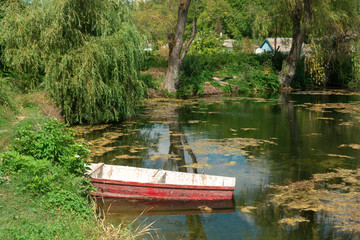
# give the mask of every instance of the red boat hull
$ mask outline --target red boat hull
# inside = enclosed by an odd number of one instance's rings
[[[220,187],[204,186],[182,185],[159,184],[149,183],[128,182],[124,181],[102,179],[92,178],[91,180],[94,186],[97,190],[97,192],[93,192],[92,195],[102,197],[106,197],[128,199],[152,199],[175,200],[231,200],[233,196],[234,187]]]
[[[202,214],[225,213],[233,213],[235,210],[233,199],[231,200],[224,200],[196,201],[192,201],[184,200],[186,201],[158,200],[134,200],[114,198],[96,198],[98,205],[102,210],[101,212],[106,212],[107,217],[115,216],[149,216],[172,215],[189,215]]]

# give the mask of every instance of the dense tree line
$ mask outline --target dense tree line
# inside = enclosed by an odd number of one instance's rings
[[[221,40],[228,37],[237,40],[239,50],[251,52],[254,40],[258,44],[268,37],[289,37],[293,39],[291,51],[282,65],[279,81],[285,87],[291,86],[299,61],[312,80],[312,86],[346,85],[355,79],[359,83],[360,71],[359,43],[360,5],[359,0],[277,0],[273,1],[257,0],[151,0],[144,1],[100,0],[36,0],[32,1],[14,0],[0,0],[0,62],[1,72],[6,71],[14,77],[13,83],[26,91],[44,86],[52,94],[69,123],[118,121],[134,114],[136,104],[144,95],[144,83],[139,75],[144,54],[145,42],[151,42],[155,47],[167,44],[169,48],[168,59],[168,70],[164,84],[166,89],[173,93],[182,83],[180,77],[181,67],[188,52],[193,55],[221,53]],[[309,56],[301,57],[302,44],[306,42],[311,49]]]
[[[189,9],[189,16],[187,30],[190,39],[191,21],[194,16],[198,17],[197,28],[199,32],[206,33],[209,37],[214,33],[223,34],[227,37],[242,41],[247,38],[256,39],[260,42],[266,37],[286,37],[294,39],[290,53],[283,66],[279,79],[283,86],[289,87],[295,74],[301,55],[301,49],[304,43],[310,44],[315,54],[306,61],[308,72],[314,80],[315,84],[325,86],[329,84],[340,85],[346,84],[359,70],[352,64],[358,57],[354,52],[358,51],[355,43],[358,41],[360,17],[360,3],[356,0],[327,0],[323,1],[317,0],[277,0],[273,1],[257,0],[198,0],[193,1]],[[136,23],[143,32],[154,43],[162,44],[166,42],[165,36],[176,22],[176,15],[170,13],[165,10],[171,8],[173,13],[179,1],[163,0],[147,0],[133,5]],[[157,28],[162,23],[166,23],[166,27]],[[154,21],[149,23],[149,15]],[[206,38],[206,34],[202,34],[202,38]]]

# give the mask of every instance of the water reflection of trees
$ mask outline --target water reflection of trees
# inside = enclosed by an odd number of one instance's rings
[[[170,144],[169,147],[169,154],[177,156],[176,161],[169,157],[169,161],[171,161],[172,165],[177,167],[178,171],[185,172],[187,172],[187,168],[183,166],[186,165],[185,156],[185,151],[188,153],[191,158],[192,162],[193,163],[197,163],[197,160],[195,155],[191,148],[189,148],[189,146],[185,132],[180,123],[178,115],[179,115],[179,109],[177,108],[172,111],[176,112],[177,118],[170,122],[169,125]],[[193,167],[193,172],[197,174],[197,169]],[[174,160],[175,162],[177,164],[174,164]]]
[[[285,118],[287,124],[284,127],[284,132],[288,134],[287,138],[280,139],[284,147],[286,155],[282,155],[281,151],[277,152],[275,150],[269,158],[272,163],[269,170],[274,173],[280,167],[288,170],[282,171],[283,175],[278,176],[283,179],[289,178],[292,182],[302,180],[311,177],[313,173],[329,169],[332,165],[326,165],[327,161],[324,161],[314,154],[316,151],[326,159],[326,151],[337,151],[340,144],[339,139],[343,139],[352,134],[344,133],[343,135],[339,133],[340,129],[337,125],[336,118],[343,117],[338,115],[332,111],[311,111],[307,108],[303,109],[298,107],[293,100],[293,95],[284,93],[280,96],[278,108]],[[274,239],[280,235],[288,239],[327,239],[329,236],[347,239],[352,239],[353,235],[349,233],[341,233],[332,227],[332,220],[322,212],[304,211],[290,211],[280,207],[275,207],[269,203],[267,197],[257,203],[258,208],[253,215],[258,226],[264,226],[258,239],[265,239],[272,235]],[[279,227],[278,220],[288,217],[293,217],[295,216],[301,216],[310,221],[311,224],[305,222],[299,223],[294,226],[287,225]],[[318,140],[314,143],[309,138],[309,133],[317,133],[324,141]],[[330,102],[335,100],[327,96],[321,96],[320,99],[316,98],[315,102]],[[344,162],[339,159],[334,159],[330,164],[338,164],[338,166],[344,166]],[[334,118],[333,121],[319,121],[319,119],[325,120]],[[308,108],[313,104],[307,103]]]
[[[303,150],[303,146],[298,121],[297,112],[295,108],[294,103],[291,98],[291,95],[287,93],[280,94],[279,102],[281,107],[282,112],[284,112],[286,118],[287,124],[289,131],[289,140],[288,144],[289,148],[288,152],[289,152],[288,158],[289,162],[287,165],[289,170],[288,174],[290,175],[291,179],[296,180],[302,179],[301,172],[301,165],[303,157],[302,156]]]
[[[143,159],[149,159],[149,150],[157,151],[159,140],[159,134],[155,134],[152,132],[153,124],[150,124],[142,122],[127,122],[120,124],[114,124],[100,130],[98,130],[95,126],[93,131],[90,126],[86,133],[80,134],[88,143],[89,141],[92,154],[91,159],[95,162],[102,162],[110,164],[141,167],[142,165]]]
[[[182,172],[186,172],[189,170],[183,165],[186,165],[185,154],[186,150],[190,156],[193,163],[197,163],[196,157],[192,150],[189,147],[187,139],[186,134],[179,121],[179,106],[173,104],[172,107],[168,106],[166,110],[170,114],[168,120],[169,124],[169,133],[170,137],[169,154],[176,155],[176,160],[173,160],[173,157],[168,160],[172,166],[177,168],[178,171]],[[207,239],[202,223],[202,221],[199,215],[186,215],[186,225],[188,226],[190,239]],[[193,167],[193,172],[197,174],[197,169]]]

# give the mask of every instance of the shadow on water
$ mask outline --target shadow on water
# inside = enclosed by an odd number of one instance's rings
[[[147,103],[142,115],[129,122],[90,129],[79,135],[91,143],[94,150],[92,160],[96,162],[187,172],[202,173],[236,177],[235,202],[236,210],[230,208],[215,206],[211,212],[220,214],[208,214],[195,203],[190,209],[177,209],[176,203],[170,203],[170,211],[167,206],[158,207],[154,217],[149,210],[149,221],[156,221],[156,227],[161,229],[159,233],[168,239],[351,239],[350,235],[337,232],[325,216],[308,213],[303,216],[311,222],[302,222],[293,227],[281,225],[277,222],[289,214],[269,204],[268,196],[272,191],[266,187],[269,183],[282,185],[311,178],[312,174],[328,172],[332,168],[340,168],[355,169],[359,167],[360,152],[357,148],[360,141],[360,96],[356,95],[317,93],[297,93],[268,98],[254,97],[228,97],[188,100],[152,100]],[[130,202],[118,205],[126,209],[154,208],[153,203]],[[114,214],[113,222],[120,221],[119,215]],[[130,211],[122,211],[121,216],[130,215]]]

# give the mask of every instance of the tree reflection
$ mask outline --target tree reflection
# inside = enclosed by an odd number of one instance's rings
[[[299,125],[297,117],[297,113],[293,102],[289,93],[284,92],[280,96],[279,101],[282,106],[282,110],[285,114],[288,125],[290,141],[289,142],[289,150],[291,162],[290,166],[291,176],[295,181],[301,179],[300,173],[301,169],[302,152],[301,150],[303,145],[299,129]]]
[[[180,172],[187,172],[187,168],[182,166],[186,165],[185,156],[185,149],[191,158],[192,162],[193,163],[197,163],[197,160],[195,155],[191,148],[189,148],[189,146],[185,132],[181,125],[179,121],[179,109],[177,108],[172,111],[177,114],[172,114],[172,116],[177,116],[177,118],[170,122],[169,125],[170,143],[169,150],[169,154],[171,154],[177,156],[177,160],[175,160],[176,164],[175,165]],[[193,172],[197,174],[197,169],[193,167]],[[173,162],[174,160],[170,159],[168,160]]]
[[[172,109],[168,107],[167,109],[170,113],[171,118],[169,122],[170,145],[169,146],[169,154],[176,155],[178,159],[174,160],[171,158],[168,160],[172,166],[177,167],[178,172],[186,172],[189,170],[183,165],[186,165],[185,156],[185,149],[190,156],[193,163],[197,163],[196,157],[192,150],[189,147],[185,132],[180,123],[179,118],[179,106],[173,105]],[[203,226],[201,218],[199,215],[186,215],[186,225],[188,226],[190,239],[207,239]],[[197,168],[192,168],[193,172],[197,174]]]

